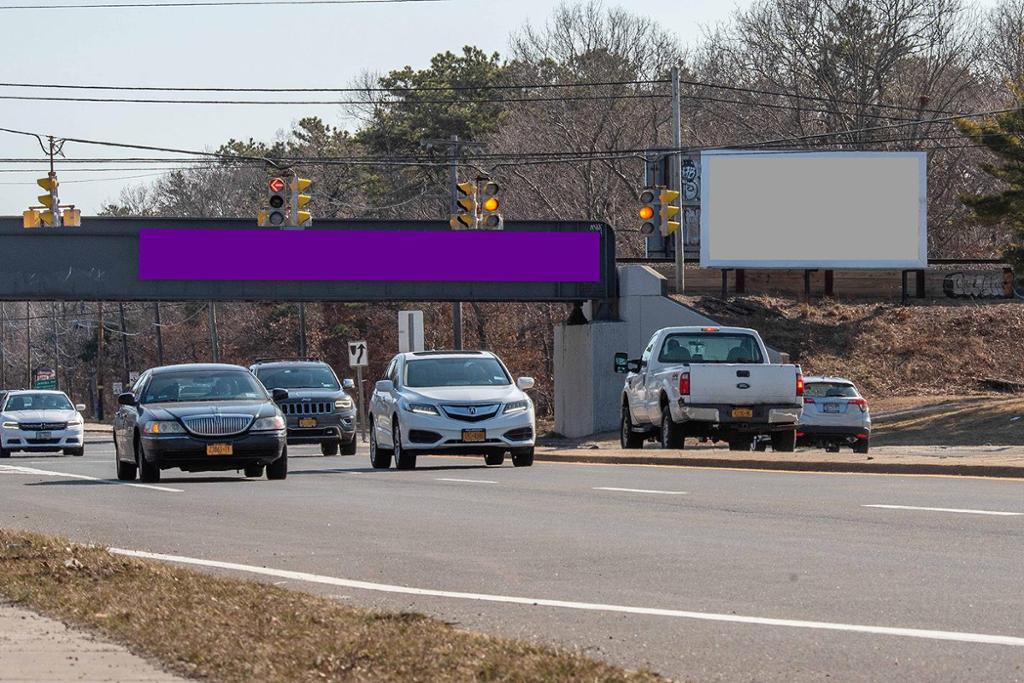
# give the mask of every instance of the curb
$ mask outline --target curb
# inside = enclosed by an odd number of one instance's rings
[[[572,462],[594,464],[637,465],[655,465],[689,467],[814,472],[896,474],[964,476],[1010,478],[1024,479],[1024,466],[1000,465],[944,465],[924,463],[892,463],[813,461],[781,461],[775,460],[669,457],[660,456],[636,457],[571,455],[537,453],[534,459],[538,462]]]

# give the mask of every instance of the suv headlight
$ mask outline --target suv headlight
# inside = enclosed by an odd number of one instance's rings
[[[405,404],[405,409],[409,412],[417,414],[432,415],[440,415],[436,407],[430,404],[412,403]]]
[[[275,415],[275,416],[260,418],[253,423],[252,430],[259,431],[275,431],[285,429],[286,425],[285,419],[279,415]]]
[[[519,400],[506,403],[503,413],[506,414],[515,414],[527,411],[529,407],[529,402],[526,400]]]
[[[179,434],[185,432],[184,426],[175,421],[156,421],[145,424],[143,431],[147,434]]]
[[[353,406],[353,402],[351,398],[346,396],[341,398],[337,399],[334,404],[336,410],[345,410],[349,409]]]

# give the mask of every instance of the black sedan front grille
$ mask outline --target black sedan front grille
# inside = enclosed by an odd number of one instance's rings
[[[19,423],[19,429],[26,431],[57,431],[67,429],[67,422],[35,422],[27,423]]]
[[[190,433],[200,436],[221,436],[237,434],[246,430],[253,421],[253,417],[248,415],[224,415],[217,414],[213,415],[192,416],[181,419]]]

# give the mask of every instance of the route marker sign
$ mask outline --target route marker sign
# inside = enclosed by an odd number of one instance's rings
[[[348,342],[349,363],[351,367],[366,367],[368,363],[367,345],[365,341]]]

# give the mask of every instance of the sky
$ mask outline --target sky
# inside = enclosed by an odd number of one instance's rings
[[[557,3],[539,0],[449,0],[415,4],[99,9],[0,10],[0,82],[203,87],[347,87],[364,71],[384,72],[407,65],[424,68],[434,54],[472,44],[486,50],[507,53],[508,35],[526,23],[543,24]],[[0,127],[54,135],[190,149],[214,149],[230,137],[272,140],[302,117],[316,114],[331,124],[350,127],[339,107],[77,103],[0,100]],[[726,19],[743,0],[608,0],[627,9],[650,16],[688,45],[697,44],[704,29]],[[35,138],[0,133],[0,159],[39,157],[38,168],[0,162],[0,215],[19,215],[42,192],[34,183],[47,172]],[[74,203],[88,216],[106,201],[115,200],[124,184],[147,182],[146,171],[77,172],[58,165],[62,203]],[[120,156],[133,153],[71,143],[63,148],[67,157]],[[2,5],[94,4],[97,0],[0,0]],[[36,90],[0,87],[0,95],[41,94]],[[113,96],[108,92],[44,91],[48,94]],[[129,96],[169,97],[162,93],[123,93]],[[213,94],[194,93],[182,96],[208,98]],[[981,5],[993,4],[991,0],[976,0]]]

